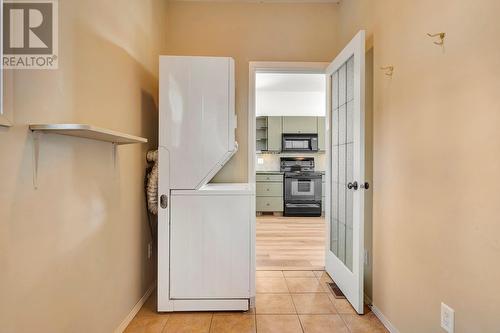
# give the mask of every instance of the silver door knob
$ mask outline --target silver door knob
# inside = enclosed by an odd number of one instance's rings
[[[352,189],[357,190],[358,188],[358,184],[356,181],[352,183],[350,181],[347,185],[348,190],[349,189]]]

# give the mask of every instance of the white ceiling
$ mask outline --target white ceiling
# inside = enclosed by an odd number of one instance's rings
[[[325,116],[326,103],[325,98],[325,78],[324,74],[303,74],[281,73],[256,73],[256,116]]]

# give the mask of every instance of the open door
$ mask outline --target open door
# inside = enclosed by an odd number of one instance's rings
[[[326,231],[327,236],[325,268],[328,273],[334,280],[357,312],[363,315],[363,308],[364,222],[364,190],[367,186],[364,179],[364,160],[365,152],[364,129],[365,31],[360,31],[327,68],[327,119],[328,169],[326,183],[327,206],[325,210],[327,225]]]

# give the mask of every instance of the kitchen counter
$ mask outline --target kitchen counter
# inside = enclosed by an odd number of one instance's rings
[[[277,171],[256,171],[256,174],[264,174],[262,175],[269,174],[284,174],[283,172]],[[325,175],[325,171],[316,171],[314,172],[318,172],[322,174],[323,175]]]
[[[256,174],[284,174],[283,172],[277,171],[256,171]]]

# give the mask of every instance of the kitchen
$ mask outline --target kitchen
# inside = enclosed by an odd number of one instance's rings
[[[291,73],[256,73],[256,197],[257,231],[256,248],[257,270],[305,270],[324,269],[324,231],[326,150],[325,141],[325,77],[317,74]]]

